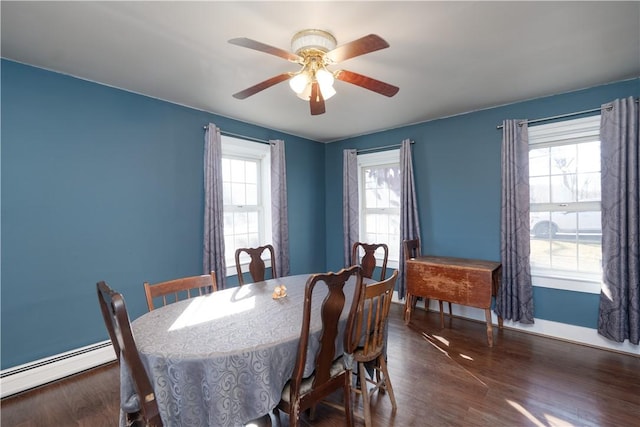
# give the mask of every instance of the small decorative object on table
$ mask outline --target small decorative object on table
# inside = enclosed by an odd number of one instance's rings
[[[277,285],[274,289],[272,296],[273,299],[277,299],[282,298],[287,296],[287,289],[285,285]]]

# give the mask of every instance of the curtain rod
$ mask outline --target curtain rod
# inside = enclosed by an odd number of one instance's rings
[[[223,135],[232,137],[236,137],[264,144],[270,145],[270,142],[266,140],[261,139],[243,135],[233,133],[224,131],[221,130],[220,132],[222,136]],[[203,128],[204,130],[208,129],[208,126],[204,125]]]
[[[373,151],[389,149],[393,148],[400,147],[403,145],[401,144],[392,144],[394,145],[390,145],[372,148],[362,149],[356,150],[356,153],[359,153]],[[414,144],[414,141],[410,141],[410,144]]]
[[[569,117],[601,111],[601,108],[595,108],[593,109],[585,110],[576,112],[559,115],[530,120],[526,120],[518,123],[518,125],[534,123],[539,122],[552,120],[562,118]],[[501,129],[505,126],[501,125],[497,125],[495,129]],[[609,110],[614,107],[608,106],[604,108],[606,108]],[[635,102],[638,103],[639,99],[636,99]]]

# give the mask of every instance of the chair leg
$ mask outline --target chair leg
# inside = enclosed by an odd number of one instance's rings
[[[289,413],[289,427],[298,427],[300,419],[300,413],[299,406],[297,405],[293,405]]]
[[[345,378],[344,391],[344,405],[345,413],[347,421],[347,427],[353,427],[353,408],[351,398],[351,371],[348,371]]]
[[[452,317],[452,306],[451,302],[448,302],[449,314],[450,317]]]
[[[382,370],[384,377],[384,388],[388,392],[392,405],[393,411],[397,410],[397,405],[390,378],[389,377],[386,362],[383,356],[380,356],[378,361],[379,365]]]
[[[371,417],[370,398],[367,387],[367,383],[366,374],[365,370],[364,363],[358,363],[359,374],[360,380],[360,388],[361,394],[363,398],[363,404],[365,427],[371,427]]]

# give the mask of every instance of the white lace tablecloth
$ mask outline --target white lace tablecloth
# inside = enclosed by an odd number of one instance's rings
[[[270,280],[219,291],[211,294],[170,304],[147,313],[132,322],[132,328],[140,354],[150,376],[164,425],[186,427],[238,426],[269,413],[279,402],[282,390],[293,371],[301,327],[305,284],[310,275],[299,275]],[[346,300],[337,345],[336,357],[343,354],[343,332],[353,296],[355,279],[351,278],[345,289]],[[121,368],[121,400],[124,408],[135,394],[127,366],[123,361]],[[317,342],[320,326],[319,306],[326,294],[325,287],[317,286],[313,297],[315,311],[312,316],[312,330],[317,332],[312,342]],[[272,294],[275,286],[281,284],[287,287],[287,297],[274,300]],[[313,362],[308,360],[305,376],[311,374]]]

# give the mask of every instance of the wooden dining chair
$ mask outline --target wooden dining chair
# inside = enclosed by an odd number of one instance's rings
[[[387,321],[398,274],[397,269],[388,279],[361,287],[361,292],[350,314],[347,328],[348,332],[348,339],[345,348],[357,365],[357,381],[351,385],[352,391],[362,396],[365,427],[371,427],[371,393],[375,391],[387,392],[391,401],[393,411],[398,410],[386,363]],[[367,384],[373,384],[373,388],[369,389]],[[367,370],[371,375],[367,377]]]
[[[342,356],[336,357],[336,340],[338,336],[340,318],[352,307],[345,307],[346,297],[344,291],[345,284],[352,276],[356,281],[354,295],[358,295],[363,282],[359,272],[359,267],[353,266],[335,273],[314,274],[306,281],[303,311],[303,320],[294,370],[290,381],[285,385],[281,400],[276,409],[289,413],[289,427],[295,427],[299,425],[301,412],[312,409],[337,390],[342,389],[344,396],[343,409],[345,413],[347,427],[351,427],[353,423],[350,388],[351,372],[350,366],[346,366]],[[322,331],[317,335],[312,336],[310,330],[312,309],[315,305],[322,317]],[[312,299],[315,287],[327,289],[327,295],[318,308]],[[307,378],[303,377],[307,359],[315,361],[313,374]],[[314,356],[308,357],[309,348],[316,348]]]
[[[351,261],[351,265],[357,265],[361,267],[363,277],[372,278],[377,264],[377,260],[375,256],[376,251],[381,250],[383,255],[381,268],[380,279],[378,280],[384,280],[386,274],[386,270],[389,250],[387,244],[371,244],[360,242],[355,242],[352,247]],[[360,258],[360,251],[363,251],[363,255]]]
[[[144,281],[144,289],[149,311],[155,310],[154,299],[161,297],[163,306],[173,302],[198,296],[217,291],[217,285],[215,273],[211,272],[209,275],[205,275],[186,277],[153,284]]]
[[[405,261],[412,258],[416,258],[421,256],[420,241],[419,239],[410,239],[403,241],[404,249],[404,257]],[[443,311],[443,301],[438,300],[440,313],[441,321],[442,326],[444,327]],[[417,302],[417,297],[412,297],[412,301],[406,301],[411,304],[414,309]],[[429,299],[425,297],[425,310],[429,311]],[[452,317],[452,306],[451,302],[448,302],[449,316]],[[405,266],[406,269],[406,263]]]
[[[266,268],[263,256],[266,250],[270,256],[271,268],[271,277],[274,278],[278,277],[277,272],[275,256],[275,251],[272,245],[268,244],[267,245],[251,248],[238,248],[235,252],[235,259],[239,286],[241,286],[245,283],[244,278],[244,274],[240,260],[241,254],[246,254],[250,256],[249,268],[248,272],[250,273],[253,282],[256,282],[265,280]]]
[[[127,425],[141,425],[151,427],[159,427],[163,426],[154,392],[149,378],[138,352],[131,329],[130,322],[123,296],[109,287],[103,280],[97,283],[97,294],[102,314],[115,351],[118,357],[118,363],[123,358],[128,367],[132,377],[137,399],[133,400],[131,408],[123,408],[126,418]]]

